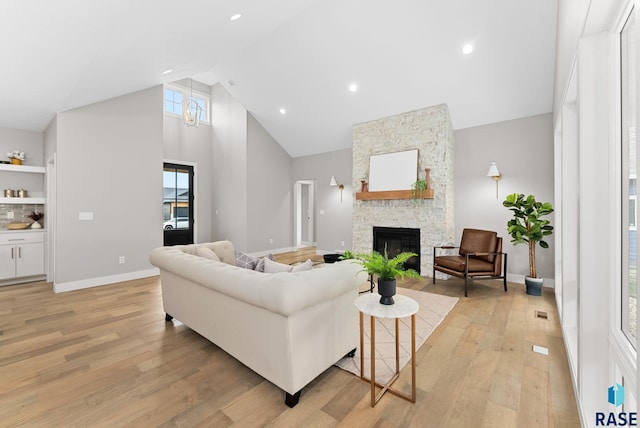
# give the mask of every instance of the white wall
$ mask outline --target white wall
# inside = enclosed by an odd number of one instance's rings
[[[211,95],[211,105],[213,133],[212,143],[213,149],[212,214],[214,219],[212,227],[212,236],[213,240],[230,239],[238,251],[248,251],[248,240],[247,223],[248,219],[247,170],[247,111],[219,84],[212,86]]]
[[[291,169],[291,158],[288,154],[264,129],[252,115],[248,114],[247,123],[247,197],[248,223],[247,250],[253,252],[281,248],[291,247],[293,239],[292,226],[292,199],[293,183]]]
[[[513,193],[533,194],[539,202],[553,202],[554,169],[552,115],[549,113],[455,131],[455,230],[456,242],[459,242],[463,229],[467,227],[494,230],[503,238],[503,248],[508,254],[508,272],[511,280],[523,281],[522,276],[528,275],[528,245],[512,245],[506,231],[511,212],[501,204],[507,195]],[[554,277],[554,255],[553,236],[550,236],[550,249],[536,248],[536,255],[538,275],[546,279],[545,285],[552,286]],[[499,199],[495,197],[496,189],[495,181],[486,175],[492,162],[496,162],[502,177],[499,183]],[[553,214],[548,218],[554,223]]]
[[[57,202],[56,274],[54,287],[57,291],[107,283],[154,271],[148,260],[148,254],[154,248],[162,245],[162,168],[163,153],[162,148],[162,85],[59,114],[57,124]],[[79,212],[91,212],[95,218],[91,221],[79,221]],[[119,256],[125,256],[126,264],[119,264]]]
[[[353,191],[351,181],[353,167],[352,162],[352,149],[348,149],[315,155],[294,158],[292,162],[293,168],[293,181],[302,180],[315,180],[316,211],[315,209],[316,227],[315,236],[318,250],[330,252],[348,250],[352,250],[352,217]],[[340,192],[338,188],[329,186],[330,178],[335,175],[337,181],[345,186],[340,201]],[[359,187],[354,191],[360,191]]]

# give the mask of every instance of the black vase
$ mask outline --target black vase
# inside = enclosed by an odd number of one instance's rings
[[[393,305],[394,303],[393,297],[396,293],[396,279],[390,280],[386,280],[378,279],[378,292],[381,296],[379,303],[386,305]]]

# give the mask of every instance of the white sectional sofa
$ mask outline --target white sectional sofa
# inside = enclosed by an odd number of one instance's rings
[[[360,265],[347,261],[331,264],[307,271],[295,273],[264,273],[235,266],[234,246],[228,240],[210,243],[156,248],[150,255],[150,262],[159,268],[163,303],[167,321],[174,317],[223,349],[244,364],[286,392],[285,402],[292,408],[298,402],[302,388],[337,361],[356,348],[358,341],[358,315],[353,303],[359,288],[367,279]],[[194,255],[199,245],[213,250],[221,261],[216,261]]]

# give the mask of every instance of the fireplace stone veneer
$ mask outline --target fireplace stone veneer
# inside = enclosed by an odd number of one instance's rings
[[[420,271],[424,275],[431,275],[433,259],[433,246],[454,244],[454,188],[453,177],[454,148],[453,131],[447,106],[443,104],[353,126],[353,168],[352,187],[354,194],[352,225],[353,249],[354,253],[367,253],[373,250],[373,227],[378,226],[420,229]],[[368,180],[369,166],[369,157],[373,155],[403,151],[417,148],[419,152],[417,171],[422,171],[418,178],[423,179],[424,169],[429,167],[434,199],[372,200],[356,200],[355,194],[361,187],[361,180]],[[439,277],[445,278],[444,274],[438,273]]]

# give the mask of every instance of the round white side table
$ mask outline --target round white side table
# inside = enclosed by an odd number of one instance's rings
[[[419,304],[414,300],[406,296],[396,294],[393,298],[395,302],[393,305],[383,305],[379,303],[380,297],[377,293],[361,295],[355,299],[354,304],[359,311],[360,325],[360,355],[361,379],[371,382],[371,407],[375,406],[384,393],[388,391],[415,404],[416,397],[415,354],[415,315],[419,308]],[[395,319],[396,368],[394,376],[384,385],[375,382],[375,318],[384,318]],[[403,318],[411,315],[411,396],[395,390],[390,387],[399,376],[399,318]],[[371,378],[367,379],[363,374],[364,356],[364,315],[370,316],[370,327],[371,345],[370,349],[371,361]],[[376,396],[376,387],[383,388]]]

